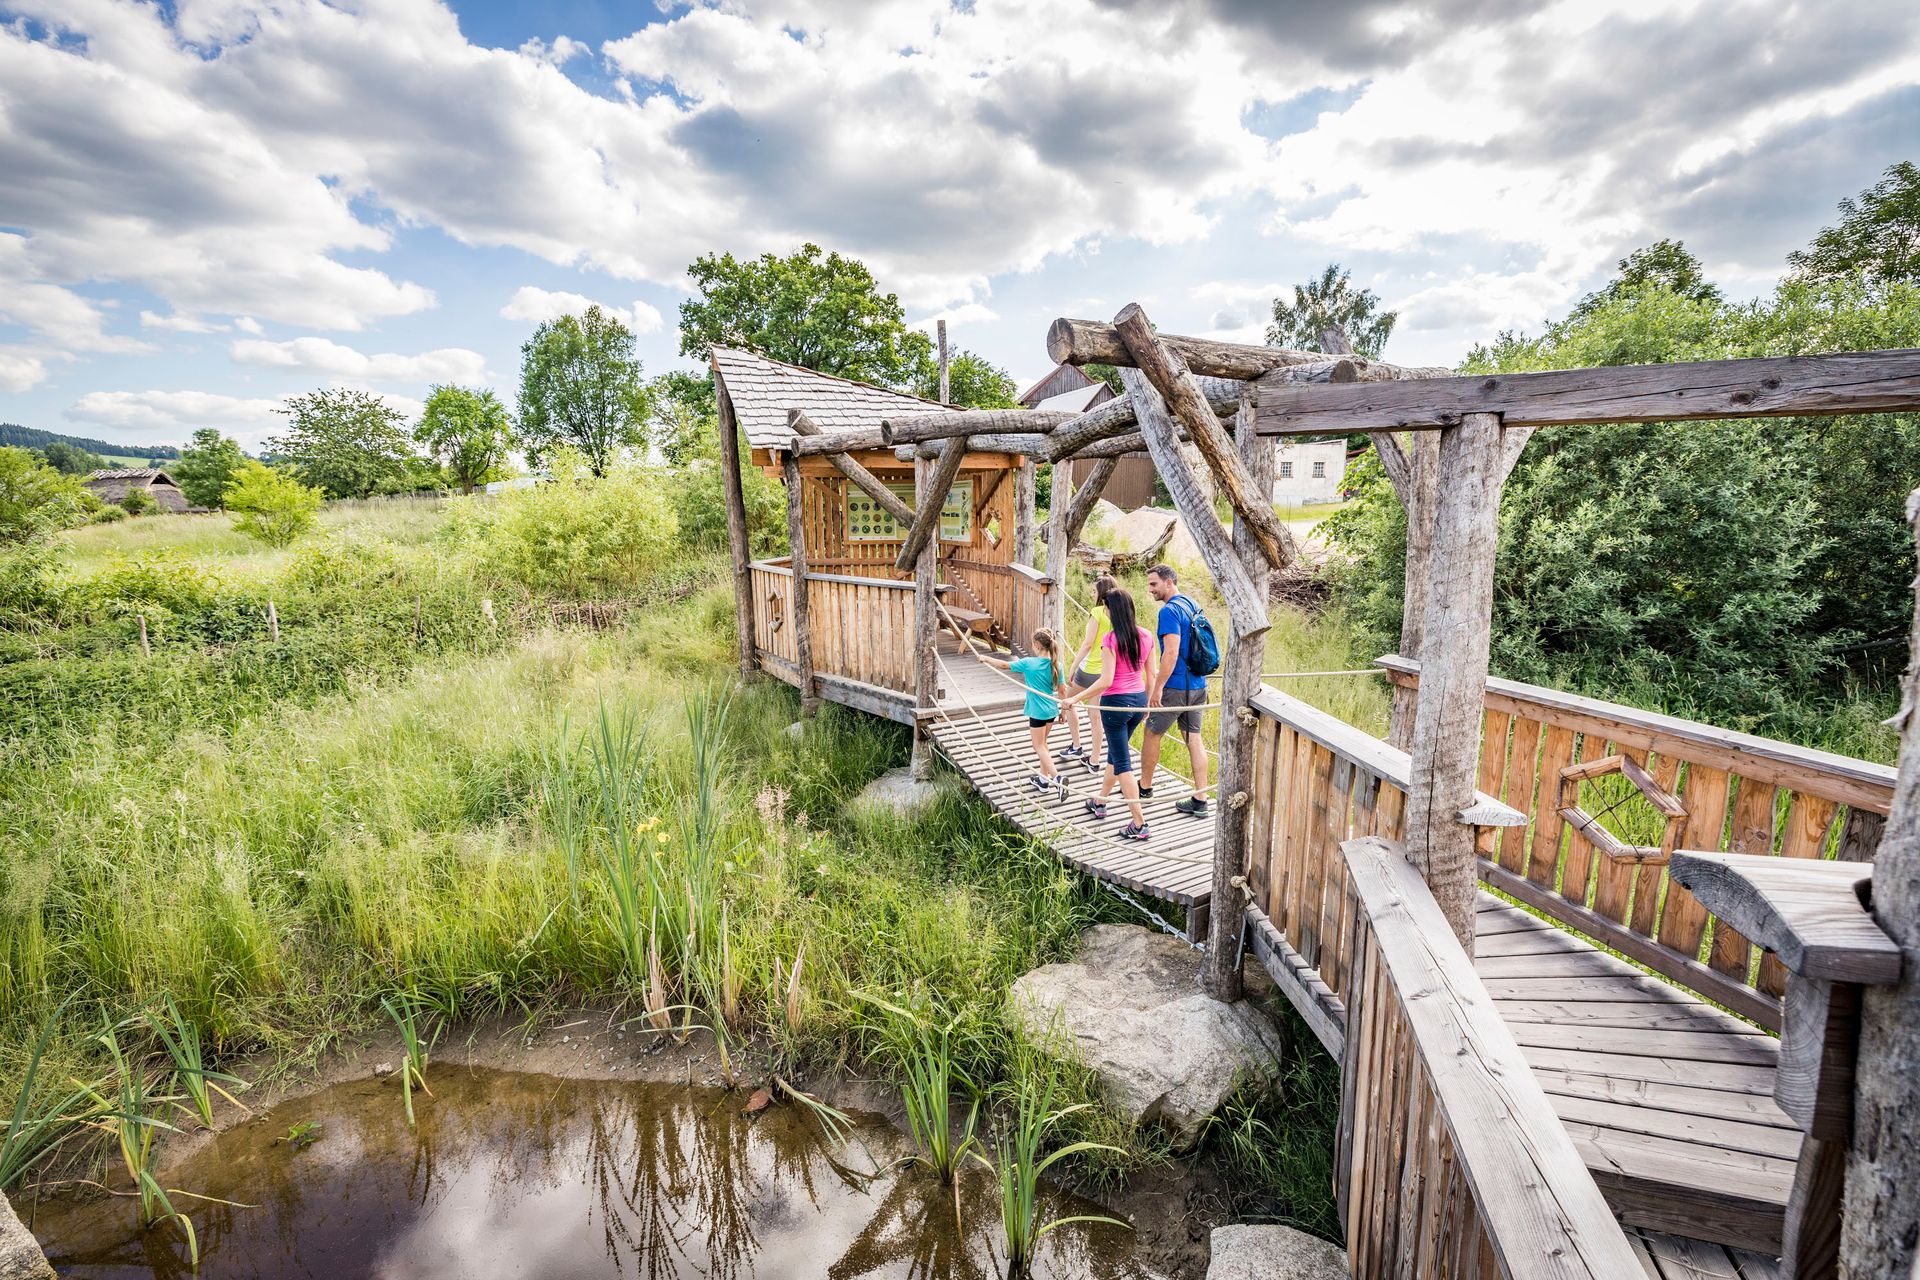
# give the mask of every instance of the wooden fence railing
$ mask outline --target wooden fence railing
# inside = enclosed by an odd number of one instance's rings
[[[1336,1178],[1351,1275],[1574,1280],[1583,1276],[1614,1280],[1643,1274],[1639,1261],[1423,880],[1394,843],[1375,837],[1346,841],[1339,852],[1344,954],[1351,959]]]
[[[815,671],[824,676],[836,676],[896,691],[911,692],[914,687],[914,593],[913,582],[825,573],[808,573],[809,617]],[[755,609],[755,645],[758,650],[797,672],[797,655],[792,617],[792,569],[790,563],[759,561],[749,566]]]
[[[1331,1054],[1341,1054],[1353,970],[1348,895],[1340,846],[1350,838],[1370,836],[1401,839],[1410,765],[1407,754],[1290,695],[1264,687],[1252,702],[1256,715],[1245,871],[1251,941],[1255,951]],[[1508,822],[1522,822],[1523,816],[1483,796],[1489,817]],[[1491,851],[1498,828],[1477,828],[1477,845]]]
[[[1712,916],[1686,888],[1669,880],[1666,863],[1676,848],[1804,858],[1868,859],[1877,846],[1896,775],[1893,768],[1523,683],[1494,679],[1488,682],[1479,779],[1481,789],[1529,815],[1528,825],[1502,831],[1495,849],[1483,849],[1482,878],[1492,886],[1721,1005],[1778,1031],[1786,971],[1772,955],[1758,952],[1738,930]],[[1418,663],[1392,656],[1379,660],[1397,683],[1418,684]]]

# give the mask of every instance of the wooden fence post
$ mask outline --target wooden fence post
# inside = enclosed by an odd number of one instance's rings
[[[714,372],[720,436],[720,461],[727,518],[730,556],[735,583],[738,660],[742,680],[751,680],[758,672],[758,663],[755,648],[755,630],[749,535],[745,512],[737,424],[731,402],[716,367]]]
[[[1259,688],[1267,634],[1244,635],[1240,627],[1232,626],[1222,667],[1219,752],[1217,765],[1215,854],[1209,910],[1207,990],[1216,1000],[1234,1001],[1243,995],[1240,939],[1245,928],[1243,879],[1247,869],[1246,844],[1251,805],[1254,719],[1250,701]],[[1236,424],[1237,449],[1250,477],[1266,494],[1272,494],[1275,442],[1254,434],[1254,399],[1250,390],[1243,399]],[[1232,530],[1234,549],[1256,583],[1268,582],[1271,572],[1258,538],[1246,521],[1236,519]]]
[[[276,643],[280,641],[280,630],[275,603],[270,597],[267,604],[267,619],[269,626],[271,639]]]
[[[796,456],[790,449],[782,453],[783,478],[786,490],[788,527],[791,549],[792,588],[791,593],[796,656],[799,670],[802,714],[808,718],[818,713],[820,698],[815,677],[810,625],[807,553],[804,536],[803,483]]]
[[[143,657],[151,658],[151,650],[149,640],[147,619],[145,614],[141,613],[138,617],[138,623],[139,639]]]
[[[1015,495],[1013,561],[1033,567],[1036,543],[1037,466],[1031,457],[1022,456],[1017,464],[1015,474]]]
[[[1071,460],[1064,459],[1053,464],[1047,537],[1048,541],[1046,573],[1053,579],[1054,589],[1048,593],[1044,624],[1058,635],[1066,635],[1066,598],[1070,585],[1067,569],[1070,559],[1068,520],[1072,502]]]
[[[939,690],[936,651],[938,632],[936,581],[939,540],[936,529],[935,536],[928,538],[921,548],[915,564],[915,683],[917,719],[914,734],[912,765],[915,776],[924,780],[933,773],[933,754],[931,741],[919,719],[936,705]],[[925,511],[927,503],[942,504],[944,496],[934,494],[933,477],[934,461],[916,454],[914,462],[916,493],[916,511]]]
[[[1405,820],[1407,858],[1420,868],[1464,950],[1473,955],[1476,883],[1474,828],[1459,821],[1458,814],[1474,805],[1488,663],[1499,500],[1505,469],[1501,421],[1497,414],[1467,413],[1458,426],[1444,429],[1440,445],[1433,545],[1424,595],[1425,634],[1418,696],[1410,748],[1411,768]]]

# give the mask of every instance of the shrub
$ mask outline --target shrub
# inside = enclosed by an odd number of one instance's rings
[[[445,537],[477,553],[490,571],[530,587],[577,593],[592,587],[631,588],[645,572],[665,565],[676,545],[679,521],[657,475],[642,468],[619,465],[599,480],[589,476],[578,454],[561,454],[552,459],[552,481],[499,496],[484,506],[467,499],[458,503],[450,514]]]
[[[723,474],[716,459],[699,458],[676,473],[672,493],[681,541],[690,548],[708,549],[726,546],[728,533]],[[787,544],[786,507],[783,488],[758,468],[747,467],[741,479],[751,550],[757,556],[783,553]]]
[[[0,446],[0,542],[23,543],[74,523],[86,509],[88,492],[74,479],[41,462],[30,450]]]
[[[237,514],[236,528],[272,546],[284,548],[312,526],[323,496],[320,491],[301,484],[289,474],[249,459],[237,472],[225,491],[225,507]]]
[[[129,513],[124,507],[113,504],[102,504],[92,511],[87,523],[98,524],[109,524],[118,522],[128,518]]]
[[[118,504],[129,516],[140,516],[154,511],[158,506],[156,500],[145,489],[131,488],[118,500]]]

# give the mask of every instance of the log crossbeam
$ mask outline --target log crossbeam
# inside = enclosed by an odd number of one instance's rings
[[[910,526],[915,522],[915,512],[863,465],[845,452],[829,451],[824,454],[830,464],[871,497],[892,518],[903,527]],[[789,426],[796,434],[795,446],[813,439],[824,438],[820,428],[800,409],[789,410]]]

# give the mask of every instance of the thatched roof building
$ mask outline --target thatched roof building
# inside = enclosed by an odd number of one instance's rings
[[[165,471],[155,468],[120,468],[92,472],[83,482],[85,487],[104,502],[120,503],[128,493],[136,489],[145,490],[160,510],[176,513],[188,511],[189,505],[181,489]]]

